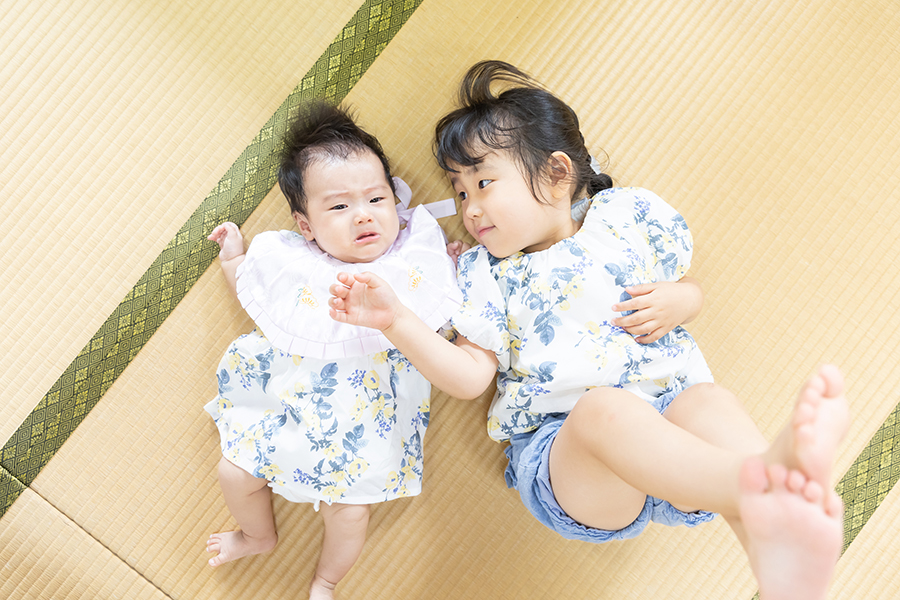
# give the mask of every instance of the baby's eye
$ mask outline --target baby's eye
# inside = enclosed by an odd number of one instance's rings
[[[382,201],[385,199],[382,197],[377,197],[370,199],[369,203],[377,203]]]
[[[464,202],[467,198],[467,197],[466,193],[461,191],[462,192],[459,192],[457,197],[459,198],[461,202]]]
[[[478,182],[478,185],[479,189],[484,189],[488,184],[492,182],[492,180],[487,179],[483,179]]]
[[[347,205],[345,204],[339,204],[332,206],[330,210],[341,210],[347,208]]]

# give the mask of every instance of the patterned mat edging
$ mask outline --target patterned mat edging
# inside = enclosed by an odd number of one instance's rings
[[[219,182],[54,384],[3,447],[0,462],[0,518],[5,513],[97,403],[217,256],[218,247],[205,239],[215,226],[227,219],[241,226],[275,184],[280,141],[289,118],[301,102],[313,98],[326,98],[339,102],[344,98],[423,0],[366,0]]]

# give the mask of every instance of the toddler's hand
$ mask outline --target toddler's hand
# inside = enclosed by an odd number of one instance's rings
[[[455,241],[447,244],[447,253],[454,261],[458,261],[459,257],[460,256],[471,248],[471,245],[459,240]]]
[[[628,287],[624,290],[631,295],[632,299],[615,304],[611,309],[617,312],[637,311],[632,314],[614,319],[613,324],[623,328],[640,343],[647,344],[655,342],[679,325],[686,322],[700,311],[697,305],[699,288],[690,284],[683,284],[676,282],[659,282]],[[702,305],[702,291],[699,300]]]
[[[238,226],[231,222],[225,222],[216,227],[208,237],[209,240],[217,242],[220,247],[219,259],[223,261],[227,261],[242,255],[245,253],[243,239]]]
[[[386,282],[370,272],[353,275],[343,272],[338,274],[338,283],[332,285],[329,290],[333,297],[329,299],[330,315],[335,321],[377,329],[383,331],[394,323],[403,307],[393,290]]]

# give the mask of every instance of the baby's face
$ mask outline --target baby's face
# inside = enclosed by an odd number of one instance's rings
[[[321,249],[339,260],[350,263],[364,263],[373,261],[385,253],[396,239],[399,232],[399,222],[393,193],[387,181],[382,163],[374,153],[369,150],[349,156],[346,160],[333,158],[313,162],[306,170],[305,183],[307,202],[307,215],[293,214],[303,236],[310,241],[314,240]]]

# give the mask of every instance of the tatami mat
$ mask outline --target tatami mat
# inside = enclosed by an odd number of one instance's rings
[[[821,362],[836,362],[846,371],[854,419],[834,480],[847,471],[900,400],[894,384],[900,364],[890,333],[900,327],[900,278],[889,250],[900,236],[900,8],[888,0],[738,3],[644,0],[560,5],[506,0],[489,4],[428,0],[368,3],[381,10],[416,10],[395,36],[372,43],[381,53],[346,96],[422,203],[453,195],[430,154],[434,120],[450,108],[458,78],[476,59],[499,58],[520,65],[574,105],[590,148],[607,154],[617,183],[651,188],[678,208],[692,226],[696,247],[692,273],[708,293],[704,312],[691,326],[719,382],[737,392],[769,437],[779,429],[801,382]],[[0,210],[2,381],[0,433],[8,440],[358,10],[360,1],[142,3],[113,0],[36,4],[0,0]],[[11,598],[302,598],[314,567],[323,526],[310,507],[275,500],[280,544],[272,553],[210,570],[203,547],[209,533],[234,526],[217,485],[218,436],[202,405],[215,394],[215,365],[229,342],[252,325],[227,293],[216,263],[199,279],[33,482],[0,519],[0,593]],[[653,526],[637,540],[598,546],[558,539],[535,523],[502,481],[503,453],[483,432],[488,397],[466,404],[436,392],[426,446],[425,492],[419,497],[376,506],[364,555],[340,587],[344,598],[752,598],[756,588],[740,548],[722,519],[694,530]],[[890,491],[893,427],[878,456],[872,502],[859,504],[863,528],[838,565],[832,598],[891,598],[896,587],[898,491]],[[262,201],[243,227],[247,236],[293,224],[277,188]],[[441,220],[451,239],[465,235],[458,216]]]

